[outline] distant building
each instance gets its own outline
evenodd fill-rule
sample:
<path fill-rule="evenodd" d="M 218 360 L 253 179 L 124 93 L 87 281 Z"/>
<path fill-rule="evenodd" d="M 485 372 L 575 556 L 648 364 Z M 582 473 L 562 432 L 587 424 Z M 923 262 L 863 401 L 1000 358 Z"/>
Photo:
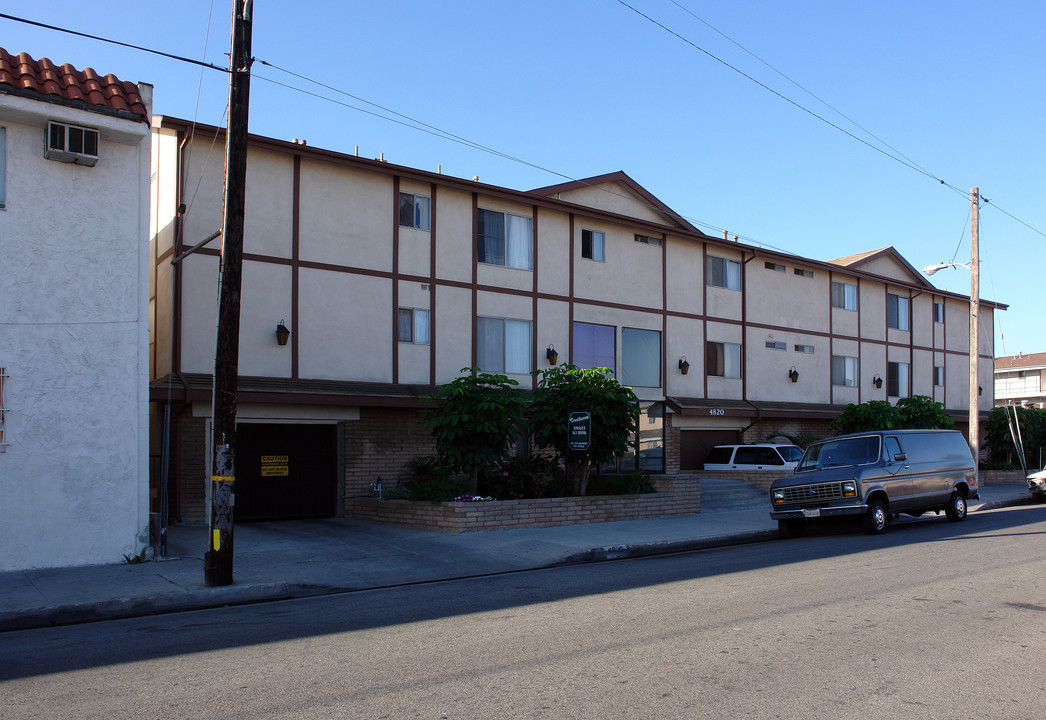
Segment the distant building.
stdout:
<path fill-rule="evenodd" d="M 0 509 L 0 570 L 117 562 L 148 544 L 148 271 L 150 144 L 149 122 L 152 88 L 22 54 L 12 55 L 0 48 Z"/>
<path fill-rule="evenodd" d="M 995 359 L 994 375 L 995 405 L 1018 405 L 1041 408 L 1046 407 L 1046 352 L 999 357 Z"/>
<path fill-rule="evenodd" d="M 937 289 L 891 246 L 827 263 L 706 235 L 622 172 L 525 192 L 255 135 L 249 140 L 240 348 L 236 512 L 240 519 L 352 514 L 354 498 L 373 495 L 372 482 L 394 483 L 408 459 L 434 452 L 432 438 L 418 421 L 427 396 L 471 366 L 506 373 L 525 389 L 535 387 L 531 371 L 548 368 L 554 350 L 558 363 L 608 367 L 639 396 L 639 433 L 627 455 L 603 472 L 686 473 L 696 471 L 715 443 L 764 442 L 778 433 L 828 435 L 831 421 L 850 403 L 927 395 L 941 402 L 962 428 L 967 422 L 969 297 Z M 223 131 L 161 116 L 154 126 L 153 402 L 170 408 L 172 517 L 183 522 L 203 523 L 217 310 L 218 241 L 184 258 L 182 254 L 221 227 L 222 170 L 218 157 Z M 981 413 L 991 409 L 991 344 L 980 353 Z M 982 303 L 982 336 L 993 337 L 994 313 L 1005 305 Z M 277 328 L 290 331 L 285 345 L 278 342 Z"/>

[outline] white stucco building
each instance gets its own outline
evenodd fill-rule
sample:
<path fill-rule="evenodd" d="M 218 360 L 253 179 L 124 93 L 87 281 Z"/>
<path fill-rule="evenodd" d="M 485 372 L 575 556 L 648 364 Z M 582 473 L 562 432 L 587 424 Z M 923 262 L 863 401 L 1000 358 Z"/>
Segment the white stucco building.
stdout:
<path fill-rule="evenodd" d="M 0 373 L 0 570 L 119 562 L 149 543 L 147 358 L 148 338 L 148 198 L 150 167 L 149 119 L 152 88 L 22 54 L 12 55 L 0 48 Z"/>

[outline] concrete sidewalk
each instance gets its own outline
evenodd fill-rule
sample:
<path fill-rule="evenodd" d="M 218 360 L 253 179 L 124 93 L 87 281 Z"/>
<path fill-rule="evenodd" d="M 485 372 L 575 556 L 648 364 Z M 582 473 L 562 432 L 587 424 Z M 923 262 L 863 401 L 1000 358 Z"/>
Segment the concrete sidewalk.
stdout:
<path fill-rule="evenodd" d="M 771 540 L 777 537 L 777 524 L 769 518 L 768 506 L 749 510 L 708 513 L 653 519 L 457 534 L 354 519 L 303 520 L 240 524 L 235 529 L 234 585 L 216 588 L 204 586 L 203 557 L 208 529 L 200 526 L 169 528 L 168 558 L 144 563 L 32 570 L 0 573 L 0 632 L 343 592 L 548 567 L 559 564 L 588 562 Z M 1001 484 L 982 487 L 981 500 L 970 502 L 970 512 L 1030 501 L 1024 484 Z"/>

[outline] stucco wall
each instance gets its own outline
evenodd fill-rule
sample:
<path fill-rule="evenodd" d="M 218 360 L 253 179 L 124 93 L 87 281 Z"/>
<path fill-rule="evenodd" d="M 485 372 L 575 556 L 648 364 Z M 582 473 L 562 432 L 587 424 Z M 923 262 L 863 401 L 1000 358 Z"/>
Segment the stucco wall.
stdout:
<path fill-rule="evenodd" d="M 5 451 L 0 454 L 0 570 L 119 562 L 148 541 L 148 427 L 147 394 L 148 348 L 148 226 L 150 143 L 147 125 L 22 99 L 26 122 L 11 122 L 7 113 L 0 112 L 7 135 L 7 208 L 0 213 L 0 368 L 5 368 Z M 93 168 L 51 161 L 42 156 L 44 129 L 49 118 L 100 129 L 99 163 Z"/>

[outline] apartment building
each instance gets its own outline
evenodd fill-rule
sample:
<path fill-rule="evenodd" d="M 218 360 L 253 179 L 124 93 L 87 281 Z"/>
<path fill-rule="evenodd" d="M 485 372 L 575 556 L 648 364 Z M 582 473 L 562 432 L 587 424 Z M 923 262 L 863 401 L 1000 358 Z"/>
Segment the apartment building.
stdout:
<path fill-rule="evenodd" d="M 994 401 L 996 405 L 1019 405 L 1041 408 L 1046 407 L 1046 352 L 999 357 L 995 359 L 994 372 Z"/>
<path fill-rule="evenodd" d="M 674 474 L 698 469 L 710 447 L 721 442 L 762 441 L 778 432 L 828 434 L 828 424 L 847 404 L 925 394 L 940 400 L 962 425 L 967 412 L 969 298 L 936 289 L 891 246 L 833 262 L 802 258 L 704 234 L 621 171 L 526 192 L 254 135 L 249 143 L 239 371 L 237 517 L 249 518 L 352 514 L 353 498 L 373 494 L 370 483 L 394 481 L 409 458 L 433 452 L 432 439 L 419 422 L 419 412 L 434 389 L 471 367 L 505 373 L 527 389 L 535 385 L 534 372 L 555 363 L 608 367 L 639 396 L 640 429 L 630 452 L 606 472 L 635 470 Z M 153 122 L 152 398 L 156 408 L 170 407 L 172 510 L 179 521 L 203 522 L 217 312 L 218 240 L 186 256 L 185 252 L 221 227 L 222 130 L 159 116 Z M 982 346 L 981 378 L 990 389 L 992 348 Z M 990 338 L 996 304 L 982 303 L 981 322 Z"/>

